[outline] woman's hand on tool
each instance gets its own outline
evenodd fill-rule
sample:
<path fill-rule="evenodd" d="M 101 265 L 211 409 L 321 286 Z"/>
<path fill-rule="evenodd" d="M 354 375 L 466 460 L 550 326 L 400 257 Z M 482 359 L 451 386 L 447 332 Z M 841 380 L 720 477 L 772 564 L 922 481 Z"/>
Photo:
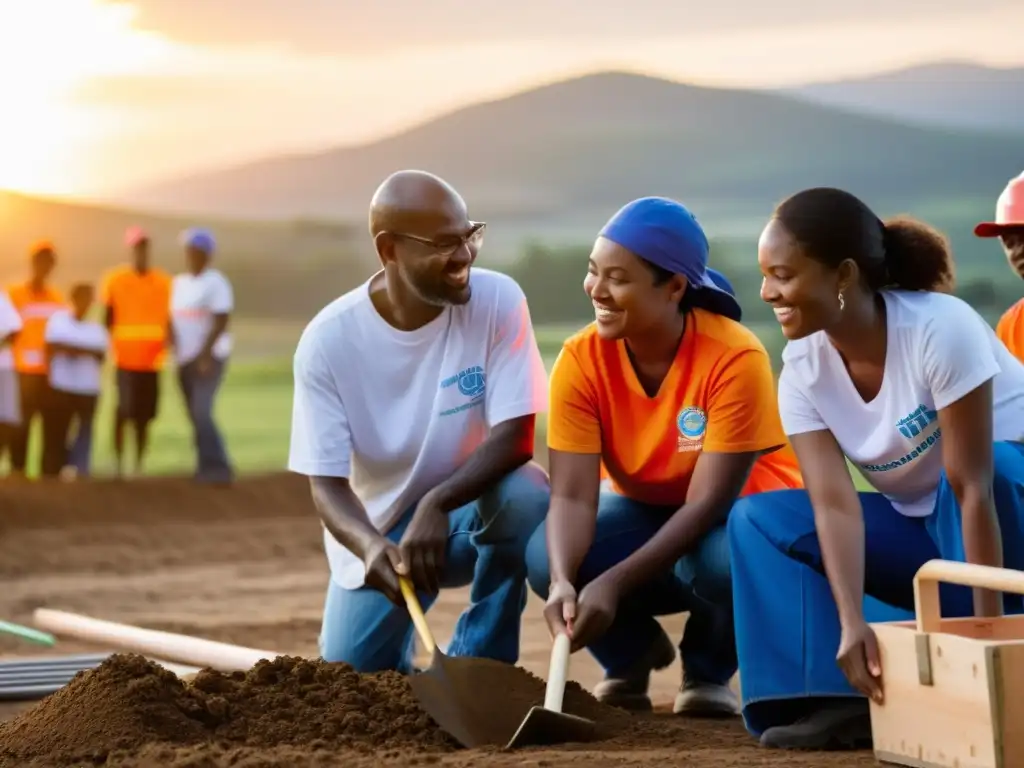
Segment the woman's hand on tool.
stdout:
<path fill-rule="evenodd" d="M 406 605 L 399 586 L 398 575 L 408 575 L 408 568 L 403 562 L 401 553 L 397 545 L 382 535 L 366 551 L 364 556 L 365 576 L 366 585 L 381 592 L 393 603 L 400 606 Z"/>
<path fill-rule="evenodd" d="M 571 625 L 576 615 L 576 604 L 577 594 L 573 585 L 567 581 L 558 581 L 551 584 L 544 610 L 544 616 L 551 634 L 552 638 L 564 633 L 571 637 Z"/>
<path fill-rule="evenodd" d="M 587 646 L 605 633 L 615 619 L 620 598 L 618 586 L 614 579 L 603 575 L 588 584 L 579 594 L 576 616 L 572 629 L 572 648 L 574 652 Z"/>

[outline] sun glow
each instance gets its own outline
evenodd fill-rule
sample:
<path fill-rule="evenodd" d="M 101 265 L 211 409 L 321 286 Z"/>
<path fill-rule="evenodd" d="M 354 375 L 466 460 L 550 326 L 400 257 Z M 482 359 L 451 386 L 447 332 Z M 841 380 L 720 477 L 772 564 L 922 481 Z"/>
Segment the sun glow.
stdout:
<path fill-rule="evenodd" d="M 77 109 L 68 96 L 75 87 L 93 77 L 144 71 L 158 65 L 168 52 L 168 43 L 158 36 L 132 29 L 135 10 L 131 5 L 106 3 L 98 0 L 33 0 L 0 3 L 0 93 L 4 118 L 0 125 L 0 187 L 30 192 L 74 189 L 74 158 L 70 149 L 80 140 L 112 128 L 110 115 Z"/>

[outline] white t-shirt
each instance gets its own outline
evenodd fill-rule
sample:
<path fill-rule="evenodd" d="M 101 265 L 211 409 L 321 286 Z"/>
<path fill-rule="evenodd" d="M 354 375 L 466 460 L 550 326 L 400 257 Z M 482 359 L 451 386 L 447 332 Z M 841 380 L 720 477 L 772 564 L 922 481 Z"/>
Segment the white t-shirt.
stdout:
<path fill-rule="evenodd" d="M 179 364 L 186 364 L 198 356 L 213 325 L 214 315 L 229 313 L 233 310 L 233 289 L 228 279 L 218 270 L 208 267 L 196 276 L 189 273 L 178 274 L 173 278 L 171 292 L 171 314 L 176 343 L 176 358 Z M 225 331 L 219 336 L 212 349 L 213 358 L 224 359 L 231 353 L 232 341 L 229 332 Z"/>
<path fill-rule="evenodd" d="M 101 388 L 102 363 L 94 357 L 86 355 L 70 355 L 58 353 L 54 355 L 49 368 L 49 382 L 54 389 L 77 394 L 98 395 Z M 45 333 L 45 342 L 61 344 L 97 352 L 107 352 L 109 345 L 109 334 L 106 328 L 97 322 L 77 320 L 69 310 L 62 310 L 53 314 L 47 322 Z"/>
<path fill-rule="evenodd" d="M 885 290 L 883 294 L 887 309 L 887 348 L 884 378 L 880 391 L 871 403 L 865 403 L 854 387 L 841 358 L 822 331 L 789 343 L 784 350 L 778 397 L 783 424 L 788 436 L 828 428 L 853 464 L 876 489 L 886 495 L 898 512 L 913 517 L 931 515 L 943 464 L 937 413 L 993 378 L 994 441 L 1024 439 L 1024 365 L 1011 354 L 980 315 L 960 298 L 940 293 Z"/>
<path fill-rule="evenodd" d="M 22 329 L 23 323 L 20 315 L 12 303 L 8 294 L 5 290 L 0 289 L 0 340 Z M 0 347 L 0 370 L 14 370 L 14 358 L 11 344 Z"/>
<path fill-rule="evenodd" d="M 471 272 L 472 297 L 466 305 L 450 306 L 424 327 L 408 332 L 395 329 L 382 318 L 371 302 L 367 282 L 324 307 L 305 328 L 294 355 L 294 391 L 289 470 L 306 475 L 348 478 L 374 525 L 383 532 L 393 526 L 407 508 L 447 478 L 478 448 L 496 423 L 546 410 L 547 376 L 534 335 L 525 296 L 513 278 L 476 267 Z M 344 588 L 357 588 L 364 583 L 364 564 L 324 530 L 325 549 L 334 581 Z"/>

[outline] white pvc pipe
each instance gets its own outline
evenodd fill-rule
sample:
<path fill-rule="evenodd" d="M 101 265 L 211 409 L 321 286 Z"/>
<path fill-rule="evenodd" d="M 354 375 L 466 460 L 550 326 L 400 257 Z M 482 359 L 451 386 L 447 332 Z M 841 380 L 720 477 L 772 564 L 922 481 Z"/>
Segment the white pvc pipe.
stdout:
<path fill-rule="evenodd" d="M 104 646 L 179 663 L 210 668 L 223 672 L 246 671 L 263 659 L 271 660 L 283 654 L 275 651 L 261 650 L 172 633 L 121 624 L 63 611 L 41 608 L 34 612 L 33 621 L 34 625 L 60 636 L 71 637 Z"/>

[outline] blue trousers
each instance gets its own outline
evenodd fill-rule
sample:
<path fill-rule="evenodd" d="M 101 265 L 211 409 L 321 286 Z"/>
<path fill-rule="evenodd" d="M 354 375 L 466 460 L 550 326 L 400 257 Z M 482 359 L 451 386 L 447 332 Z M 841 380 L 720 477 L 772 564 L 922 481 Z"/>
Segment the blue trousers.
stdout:
<path fill-rule="evenodd" d="M 179 383 L 193 429 L 193 437 L 197 461 L 195 479 L 202 482 L 227 482 L 233 479 L 234 473 L 221 432 L 215 421 L 213 412 L 216 397 L 224 377 L 226 360 L 213 360 L 210 370 L 201 374 L 194 360 L 178 368 Z"/>
<path fill-rule="evenodd" d="M 609 677 L 616 677 L 626 672 L 651 647 L 661 629 L 654 616 L 691 612 L 680 647 L 686 678 L 701 682 L 726 684 L 737 670 L 734 636 L 728 543 L 725 525 L 710 531 L 693 551 L 679 560 L 659 578 L 624 597 L 619 606 L 615 620 L 607 632 L 587 648 Z M 600 496 L 594 540 L 580 567 L 575 586 L 580 591 L 591 581 L 631 555 L 652 538 L 677 508 L 648 505 L 605 490 Z M 534 534 L 526 551 L 529 587 L 543 599 L 547 598 L 550 582 L 550 573 L 545 528 L 541 525 Z"/>
<path fill-rule="evenodd" d="M 550 501 L 550 489 L 546 472 L 532 461 L 516 470 L 475 501 L 449 513 L 449 536 L 442 582 L 442 588 L 470 586 L 469 605 L 460 616 L 446 651 L 447 655 L 489 658 L 515 664 L 519 655 L 521 615 L 527 600 L 524 554 L 529 537 L 542 524 Z M 320 654 L 327 662 L 346 662 L 361 672 L 395 670 L 405 673 L 411 672 L 415 632 L 406 608 L 395 606 L 381 593 L 371 588 L 344 589 L 331 580 L 327 591 L 320 641 Z M 398 543 L 416 509 L 413 504 L 386 537 Z M 418 595 L 426 612 L 437 596 Z"/>
<path fill-rule="evenodd" d="M 850 686 L 835 660 L 841 635 L 838 613 L 824 570 L 810 502 L 804 489 L 763 493 L 739 500 L 732 510 L 728 526 L 732 561 L 737 641 L 743 713 L 748 730 L 756 736 L 773 726 L 790 724 L 823 697 L 849 697 L 861 695 Z M 941 475 L 933 514 L 922 519 L 901 516 L 880 493 L 860 493 L 865 527 L 865 617 L 870 623 L 914 619 L 913 578 L 921 565 L 934 558 L 965 562 L 960 508 L 945 474 Z M 1005 568 L 1024 569 L 1024 444 L 1002 442 L 994 444 L 994 499 L 1001 527 Z M 944 616 L 973 615 L 973 593 L 968 587 L 941 584 L 940 593 Z M 1019 595 L 1005 595 L 1004 610 L 1008 613 L 1024 613 L 1024 603 Z"/>

